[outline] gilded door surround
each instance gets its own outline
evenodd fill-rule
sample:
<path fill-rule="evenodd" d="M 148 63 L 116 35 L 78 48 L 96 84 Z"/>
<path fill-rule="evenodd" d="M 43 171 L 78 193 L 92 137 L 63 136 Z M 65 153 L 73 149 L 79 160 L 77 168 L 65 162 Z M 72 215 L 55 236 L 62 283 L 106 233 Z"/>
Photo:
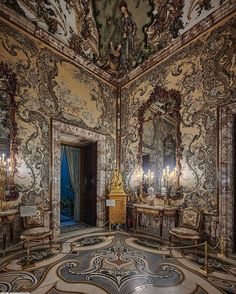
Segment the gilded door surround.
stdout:
<path fill-rule="evenodd" d="M 219 107 L 218 111 L 219 133 L 219 149 L 218 166 L 219 174 L 218 178 L 219 212 L 219 225 L 220 223 L 219 232 L 221 234 L 223 234 L 225 241 L 225 245 L 228 250 L 232 252 L 236 236 L 234 236 L 234 207 L 235 203 L 234 199 L 233 182 L 233 156 L 234 152 L 233 147 L 233 127 L 234 117 L 236 114 L 236 103 L 231 103 L 226 105 Z"/>
<path fill-rule="evenodd" d="M 80 138 L 91 141 L 97 142 L 97 217 L 96 226 L 101 227 L 105 221 L 105 161 L 106 143 L 106 139 L 105 135 L 104 135 L 72 125 L 60 121 L 52 120 L 51 127 L 52 134 L 51 165 L 51 198 L 52 220 L 52 235 L 54 239 L 60 236 L 60 176 L 61 154 L 61 144 L 63 135 L 68 135 L 74 138 Z"/>

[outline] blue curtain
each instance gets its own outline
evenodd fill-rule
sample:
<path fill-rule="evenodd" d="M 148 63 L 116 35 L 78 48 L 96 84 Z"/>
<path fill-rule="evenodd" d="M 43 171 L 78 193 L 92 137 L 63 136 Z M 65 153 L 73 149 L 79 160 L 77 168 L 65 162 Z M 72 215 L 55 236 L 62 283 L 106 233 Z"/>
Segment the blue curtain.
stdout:
<path fill-rule="evenodd" d="M 80 150 L 78 147 L 68 146 L 63 145 L 62 148 L 62 159 L 64 154 L 65 157 L 66 155 L 67 160 L 69 173 L 71 185 L 74 192 L 74 220 L 79 222 L 80 218 L 80 168 Z"/>

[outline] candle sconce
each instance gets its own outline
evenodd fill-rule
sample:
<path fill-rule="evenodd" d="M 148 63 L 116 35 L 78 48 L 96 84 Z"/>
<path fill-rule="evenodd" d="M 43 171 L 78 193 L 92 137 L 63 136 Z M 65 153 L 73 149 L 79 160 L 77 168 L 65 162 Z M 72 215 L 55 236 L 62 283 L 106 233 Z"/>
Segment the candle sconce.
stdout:
<path fill-rule="evenodd" d="M 152 171 L 148 170 L 147 174 L 144 174 L 144 182 L 147 183 L 148 186 L 151 186 L 154 178 L 154 173 Z"/>
<path fill-rule="evenodd" d="M 162 192 L 164 197 L 165 195 L 165 203 L 166 205 L 170 205 L 170 198 L 172 198 L 172 189 L 176 187 L 176 176 L 177 176 L 176 172 L 176 168 L 172 171 L 171 172 L 168 165 L 163 171 L 162 178 Z"/>
<path fill-rule="evenodd" d="M 6 160 L 5 159 L 5 154 L 3 154 L 0 158 L 0 211 L 8 210 L 7 209 L 11 207 L 7 204 L 6 199 L 6 189 L 8 185 L 11 181 L 11 170 L 10 159 Z"/>
<path fill-rule="evenodd" d="M 142 197 L 143 191 L 143 175 L 144 173 L 142 167 L 139 167 L 137 170 L 136 178 L 139 184 L 139 197 Z"/>

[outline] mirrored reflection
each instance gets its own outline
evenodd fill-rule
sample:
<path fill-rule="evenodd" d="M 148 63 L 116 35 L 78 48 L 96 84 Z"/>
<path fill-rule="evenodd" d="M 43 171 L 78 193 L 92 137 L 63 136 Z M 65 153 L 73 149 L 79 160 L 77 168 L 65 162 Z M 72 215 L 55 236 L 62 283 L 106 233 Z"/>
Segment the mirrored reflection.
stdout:
<path fill-rule="evenodd" d="M 147 191 L 148 186 L 152 186 L 156 192 L 161 193 L 161 187 L 165 186 L 166 183 L 164 183 L 165 179 L 163 176 L 165 171 L 170 174 L 176 171 L 176 126 L 177 122 L 171 117 L 162 113 L 161 111 L 153 107 L 151 107 L 145 111 L 144 118 L 142 141 L 142 164 L 144 175 L 144 192 L 148 192 Z"/>
<path fill-rule="evenodd" d="M 1 205 L 0 209 L 3 210 L 8 208 L 8 204 L 6 202 L 17 199 L 19 195 L 18 191 L 16 189 L 14 181 L 14 176 L 16 172 L 16 160 L 17 146 L 16 142 L 17 128 L 16 119 L 15 121 L 16 104 L 15 100 L 17 84 L 16 76 L 6 63 L 0 62 L 0 156 L 1 160 L 0 169 L 0 191 Z"/>
<path fill-rule="evenodd" d="M 0 156 L 5 153 L 5 157 L 8 158 L 10 157 L 10 136 L 11 126 L 10 107 L 10 98 L 8 94 L 0 89 Z"/>

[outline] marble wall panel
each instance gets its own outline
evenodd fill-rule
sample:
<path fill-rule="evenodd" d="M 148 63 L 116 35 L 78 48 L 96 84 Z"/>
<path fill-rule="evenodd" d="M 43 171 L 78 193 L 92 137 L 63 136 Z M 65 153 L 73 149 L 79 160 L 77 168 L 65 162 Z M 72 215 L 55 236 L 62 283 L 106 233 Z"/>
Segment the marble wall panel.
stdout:
<path fill-rule="evenodd" d="M 181 163 L 182 167 L 181 181 L 184 191 L 184 205 L 192 205 L 202 209 L 209 215 L 218 215 L 217 167 L 218 125 L 217 108 L 222 105 L 234 103 L 236 99 L 235 92 L 235 41 L 236 37 L 235 28 L 235 16 L 229 20 L 222 23 L 199 38 L 186 47 L 174 54 L 154 68 L 122 88 L 122 155 L 123 169 L 126 181 L 126 186 L 133 194 L 135 185 L 135 169 L 137 165 L 138 138 L 137 129 L 137 114 L 141 103 L 147 100 L 155 84 L 169 90 L 174 89 L 179 91 L 182 97 L 181 110 L 181 137 L 183 150 Z M 233 210 L 229 206 L 225 213 L 229 213 L 228 209 Z M 231 152 L 225 152 L 230 158 Z M 233 198 L 232 191 L 229 197 Z"/>
<path fill-rule="evenodd" d="M 75 66 L 65 58 L 57 54 L 46 46 L 3 22 L 0 22 L 0 50 L 1 60 L 7 63 L 17 77 L 18 84 L 16 100 L 17 104 L 16 119 L 18 131 L 17 136 L 18 147 L 17 162 L 17 172 L 15 176 L 15 181 L 20 194 L 19 199 L 11 205 L 20 203 L 41 205 L 48 211 L 55 200 L 51 198 L 50 183 L 51 168 L 50 164 L 51 150 L 51 120 L 56 119 L 106 137 L 106 157 L 101 157 L 103 162 L 102 170 L 107 169 L 105 179 L 107 187 L 103 188 L 109 189 L 109 184 L 111 171 L 114 167 L 115 149 L 115 120 L 116 88 L 104 82 L 94 75 L 81 68 Z M 100 207 L 100 217 L 98 222 L 101 222 L 104 216 L 104 211 Z M 99 192 L 104 198 L 104 192 Z"/>

